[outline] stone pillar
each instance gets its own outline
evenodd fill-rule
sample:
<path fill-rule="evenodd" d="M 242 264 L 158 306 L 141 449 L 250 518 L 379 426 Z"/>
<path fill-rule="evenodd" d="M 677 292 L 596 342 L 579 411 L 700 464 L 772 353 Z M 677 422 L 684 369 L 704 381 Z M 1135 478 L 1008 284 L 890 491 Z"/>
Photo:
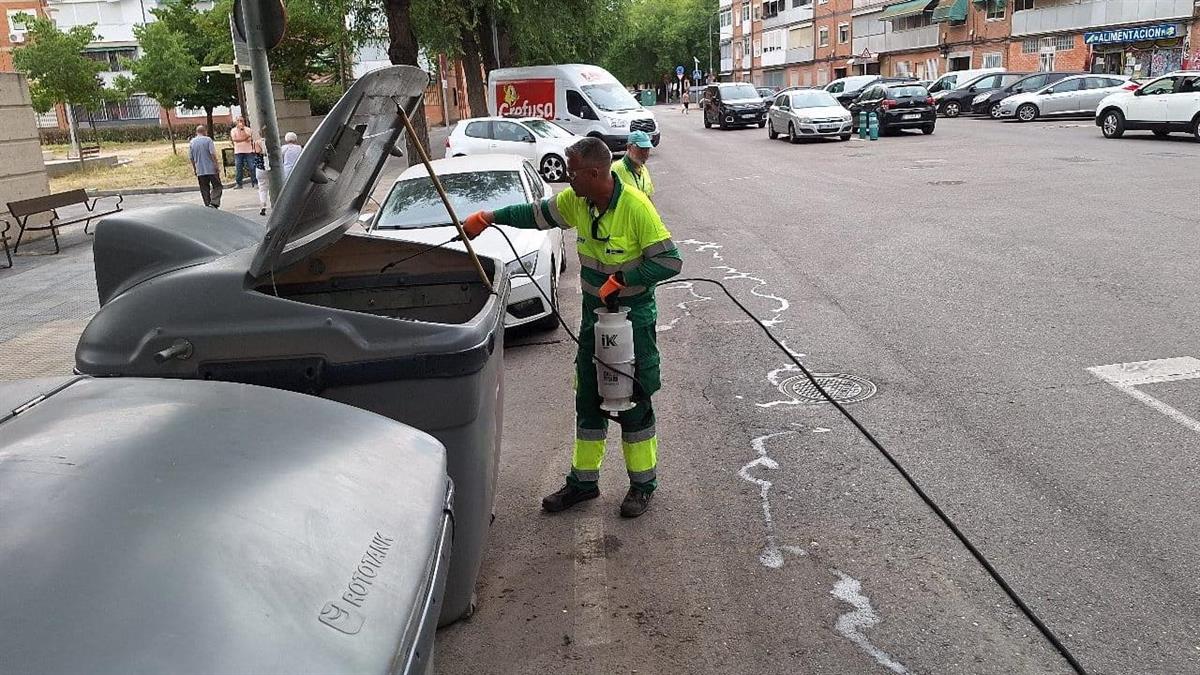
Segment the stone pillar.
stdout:
<path fill-rule="evenodd" d="M 7 212 L 7 202 L 41 196 L 49 194 L 49 185 L 42 154 L 27 82 L 23 74 L 12 72 L 0 72 L 0 218 L 12 221 Z M 15 237 L 16 223 L 8 234 Z"/>

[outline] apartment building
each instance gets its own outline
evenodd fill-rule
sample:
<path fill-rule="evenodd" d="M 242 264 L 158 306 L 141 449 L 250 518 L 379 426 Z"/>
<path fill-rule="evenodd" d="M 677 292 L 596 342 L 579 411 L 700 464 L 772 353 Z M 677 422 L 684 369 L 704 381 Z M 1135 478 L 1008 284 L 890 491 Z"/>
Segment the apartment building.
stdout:
<path fill-rule="evenodd" d="M 1184 67 L 1200 67 L 1200 18 L 1196 14 L 1199 0 L 901 0 L 719 0 L 721 79 L 753 82 L 765 86 L 819 86 L 846 75 L 877 74 L 933 79 L 948 71 L 972 68 L 1001 67 L 1022 71 L 1063 70 L 1100 72 L 1148 77 Z"/>
<path fill-rule="evenodd" d="M 45 16 L 42 0 L 0 0 L 0 72 L 13 71 L 12 54 L 13 50 L 24 45 L 28 27 L 20 18 L 24 15 L 37 16 Z"/>

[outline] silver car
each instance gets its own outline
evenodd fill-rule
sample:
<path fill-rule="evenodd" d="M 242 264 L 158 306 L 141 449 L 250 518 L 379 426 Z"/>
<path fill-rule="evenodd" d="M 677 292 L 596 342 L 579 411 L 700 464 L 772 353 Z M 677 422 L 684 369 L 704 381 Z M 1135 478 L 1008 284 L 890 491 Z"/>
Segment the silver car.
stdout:
<path fill-rule="evenodd" d="M 1131 83 L 1129 77 L 1118 75 L 1097 75 L 1090 74 L 1067 77 L 1036 91 L 1017 94 L 1003 99 L 999 104 L 999 119 L 1015 118 L 1022 122 L 1031 122 L 1041 117 L 1064 116 L 1094 116 L 1099 102 L 1108 95 L 1138 85 Z"/>
<path fill-rule="evenodd" d="M 768 113 L 767 127 L 769 139 L 777 139 L 781 133 L 788 135 L 792 143 L 797 143 L 804 138 L 830 137 L 836 136 L 845 141 L 850 139 L 852 132 L 852 116 L 829 92 L 817 89 L 787 91 L 778 95 Z"/>

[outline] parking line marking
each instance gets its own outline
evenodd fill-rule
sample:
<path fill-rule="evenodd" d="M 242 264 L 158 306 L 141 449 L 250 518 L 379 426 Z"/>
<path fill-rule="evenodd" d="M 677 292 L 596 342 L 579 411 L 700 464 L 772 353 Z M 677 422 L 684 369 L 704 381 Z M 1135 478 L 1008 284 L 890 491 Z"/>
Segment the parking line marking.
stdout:
<path fill-rule="evenodd" d="M 576 643 L 585 646 L 605 645 L 611 641 L 608 623 L 607 600 L 607 580 L 603 521 L 599 516 L 583 518 L 575 523 L 575 559 L 574 563 L 575 589 L 574 635 Z"/>
<path fill-rule="evenodd" d="M 1158 399 L 1137 389 L 1140 386 L 1200 378 L 1200 360 L 1192 357 L 1175 357 L 1170 358 L 1092 367 L 1087 370 L 1095 376 L 1111 384 L 1124 393 L 1166 416 L 1170 419 L 1195 432 L 1200 433 L 1200 422 Z"/>

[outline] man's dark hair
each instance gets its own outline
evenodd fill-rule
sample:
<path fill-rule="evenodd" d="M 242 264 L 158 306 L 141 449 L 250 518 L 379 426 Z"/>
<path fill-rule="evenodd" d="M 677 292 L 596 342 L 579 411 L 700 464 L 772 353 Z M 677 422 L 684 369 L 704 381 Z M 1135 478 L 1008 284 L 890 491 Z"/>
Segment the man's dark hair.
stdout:
<path fill-rule="evenodd" d="M 593 137 L 585 137 L 566 148 L 567 157 L 573 157 L 580 163 L 586 166 L 595 166 L 608 167 L 612 162 L 612 155 L 606 144 L 600 139 Z"/>

